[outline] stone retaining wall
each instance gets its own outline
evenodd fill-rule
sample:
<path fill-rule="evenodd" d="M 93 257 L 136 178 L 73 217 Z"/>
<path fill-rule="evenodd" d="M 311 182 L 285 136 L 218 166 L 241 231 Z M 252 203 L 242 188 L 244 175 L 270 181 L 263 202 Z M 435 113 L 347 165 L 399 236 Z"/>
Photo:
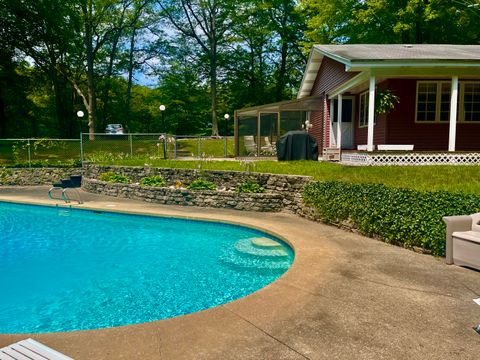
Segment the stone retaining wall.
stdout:
<path fill-rule="evenodd" d="M 283 200 L 281 194 L 265 193 L 256 194 L 248 193 L 237 193 L 233 191 L 209 191 L 205 190 L 197 191 L 164 187 L 152 187 L 142 186 L 135 184 L 114 184 L 93 179 L 88 179 L 84 178 L 82 184 L 82 188 L 89 192 L 111 196 L 141 200 L 163 204 L 172 205 L 197 206 L 202 207 L 228 208 L 251 211 L 268 212 L 277 212 L 284 209 Z"/>
<path fill-rule="evenodd" d="M 161 175 L 166 181 L 168 186 L 173 186 L 179 181 L 185 186 L 200 178 L 210 181 L 216 185 L 219 191 L 212 191 L 212 194 L 217 193 L 237 194 L 235 190 L 239 185 L 247 181 L 260 184 L 267 192 L 259 195 L 279 195 L 281 199 L 283 209 L 297 213 L 302 205 L 302 199 L 301 194 L 303 187 L 314 179 L 306 176 L 279 175 L 275 174 L 231 171 L 203 171 L 186 169 L 139 167 L 101 166 L 96 165 L 84 164 L 84 184 L 86 179 L 99 179 L 101 173 L 108 172 L 113 172 L 117 174 L 126 176 L 134 183 L 139 182 L 141 178 L 148 176 Z M 243 196 L 252 196 L 252 194 L 238 194 Z M 201 192 L 195 192 L 196 196 Z M 221 201 L 219 198 L 214 201 Z M 279 211 L 277 210 L 267 210 L 270 211 Z M 96 191 L 93 189 L 87 191 Z M 212 202 L 206 202 L 212 204 Z"/>
<path fill-rule="evenodd" d="M 66 179 L 73 175 L 78 175 L 82 173 L 82 169 L 78 168 L 0 168 L 0 185 L 28 186 L 41 185 L 50 185 L 62 179 Z"/>

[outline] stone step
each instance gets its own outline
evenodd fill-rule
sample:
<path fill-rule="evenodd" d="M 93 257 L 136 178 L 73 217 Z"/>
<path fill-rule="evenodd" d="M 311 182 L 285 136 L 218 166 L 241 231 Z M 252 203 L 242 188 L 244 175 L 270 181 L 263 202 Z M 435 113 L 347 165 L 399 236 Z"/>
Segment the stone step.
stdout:
<path fill-rule="evenodd" d="M 289 255 L 285 248 L 281 247 L 274 246 L 262 248 L 253 245 L 250 239 L 244 239 L 237 242 L 234 247 L 236 251 L 243 255 L 256 256 L 264 258 L 279 259 L 288 257 Z"/>
<path fill-rule="evenodd" d="M 256 238 L 251 238 L 250 241 L 253 246 L 258 248 L 267 249 L 283 249 L 282 245 L 278 242 L 274 240 L 264 237 L 258 237 Z"/>

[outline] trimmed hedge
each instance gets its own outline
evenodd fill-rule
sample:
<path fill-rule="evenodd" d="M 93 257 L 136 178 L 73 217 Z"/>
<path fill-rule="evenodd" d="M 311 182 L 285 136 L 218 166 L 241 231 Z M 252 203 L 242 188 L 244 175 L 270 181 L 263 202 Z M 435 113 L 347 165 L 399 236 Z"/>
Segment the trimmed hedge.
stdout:
<path fill-rule="evenodd" d="M 445 225 L 442 220 L 443 216 L 472 214 L 480 211 L 480 196 L 472 194 L 454 193 L 442 191 L 424 192 L 408 189 L 388 187 L 380 184 L 356 184 L 334 181 L 328 182 L 314 182 L 305 186 L 303 196 L 304 202 L 316 210 L 316 215 L 324 222 L 334 224 L 348 222 L 365 235 L 378 237 L 386 242 L 409 247 L 417 246 L 431 251 L 434 255 L 445 256 Z"/>

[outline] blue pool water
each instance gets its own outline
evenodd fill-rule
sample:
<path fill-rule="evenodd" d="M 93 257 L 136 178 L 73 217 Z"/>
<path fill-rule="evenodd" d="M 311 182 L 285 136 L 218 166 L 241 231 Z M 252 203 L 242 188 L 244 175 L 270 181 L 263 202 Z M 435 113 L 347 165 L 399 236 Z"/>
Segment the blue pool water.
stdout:
<path fill-rule="evenodd" d="M 264 237 L 280 241 L 269 235 L 249 228 L 219 223 L 80 210 L 4 203 L 0 202 L 0 333 L 39 333 L 103 328 L 158 320 L 190 313 L 225 303 L 249 294 L 271 283 L 285 272 L 293 262 L 293 252 L 284 244 L 275 250 L 260 248 L 251 242 L 252 238 Z"/>

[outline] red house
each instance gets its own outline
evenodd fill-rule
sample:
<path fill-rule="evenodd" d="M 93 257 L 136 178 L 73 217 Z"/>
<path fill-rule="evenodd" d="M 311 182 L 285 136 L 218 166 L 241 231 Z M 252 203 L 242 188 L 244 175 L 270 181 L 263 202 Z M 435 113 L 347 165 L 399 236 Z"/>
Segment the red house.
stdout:
<path fill-rule="evenodd" d="M 469 162 L 474 158 L 480 161 L 480 153 L 467 154 L 463 152 L 480 151 L 480 46 L 476 45 L 315 45 L 311 52 L 298 95 L 299 108 L 304 111 L 309 131 L 318 141 L 320 149 L 342 149 L 342 161 L 358 162 L 362 154 L 364 163 L 379 155 L 397 156 L 399 151 L 406 151 L 402 156 L 411 156 L 415 153 L 415 159 L 419 159 L 425 151 L 443 153 L 443 155 L 428 154 L 430 160 L 419 162 L 428 163 L 434 156 L 441 156 L 442 161 L 455 162 L 451 156 L 456 153 L 460 163 Z M 394 107 L 378 114 L 380 98 L 394 97 L 397 101 L 390 101 Z M 290 110 L 282 108 L 282 103 L 278 103 L 278 113 Z M 248 108 L 237 111 L 240 118 Z M 309 101 L 316 106 L 304 106 Z M 289 102 L 289 107 L 294 108 L 293 103 Z M 273 104 L 264 106 L 272 108 Z"/>

